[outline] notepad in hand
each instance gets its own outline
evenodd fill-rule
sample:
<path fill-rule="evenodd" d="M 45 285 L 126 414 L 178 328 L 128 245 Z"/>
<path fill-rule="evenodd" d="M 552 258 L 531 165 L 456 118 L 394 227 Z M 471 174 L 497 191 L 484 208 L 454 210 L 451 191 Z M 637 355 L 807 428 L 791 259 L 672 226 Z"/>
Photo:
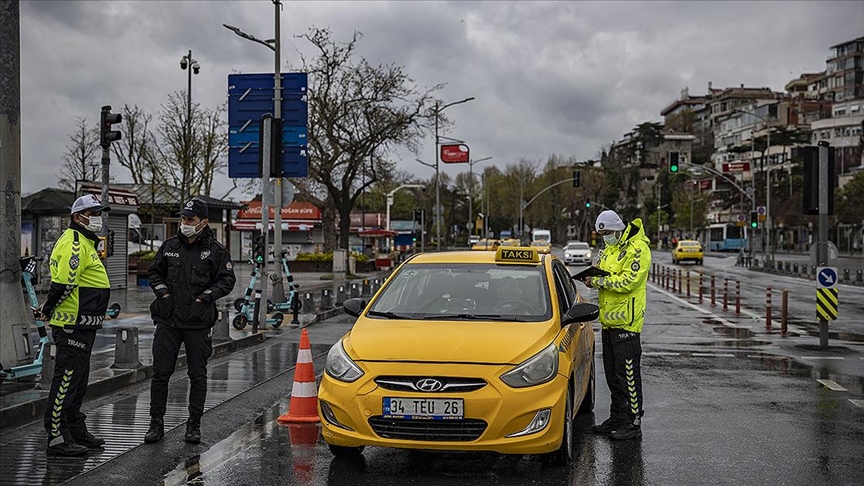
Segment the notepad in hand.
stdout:
<path fill-rule="evenodd" d="M 581 280 L 585 278 L 599 276 L 609 276 L 611 273 L 594 266 L 590 266 L 585 269 L 577 274 L 574 275 L 570 278 Z"/>

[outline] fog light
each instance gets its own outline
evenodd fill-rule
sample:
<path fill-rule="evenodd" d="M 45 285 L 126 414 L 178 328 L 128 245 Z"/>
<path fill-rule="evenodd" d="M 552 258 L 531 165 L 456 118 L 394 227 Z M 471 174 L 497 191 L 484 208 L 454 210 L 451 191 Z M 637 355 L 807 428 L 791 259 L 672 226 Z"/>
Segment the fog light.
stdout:
<path fill-rule="evenodd" d="M 544 409 L 537 412 L 532 420 L 526 428 L 521 431 L 505 436 L 508 438 L 519 437 L 535 433 L 541 431 L 546 428 L 550 421 L 551 413 L 551 409 Z"/>
<path fill-rule="evenodd" d="M 331 424 L 337 427 L 350 431 L 354 431 L 355 430 L 339 422 L 331 408 L 327 402 L 321 401 L 320 402 L 322 414 L 327 421 Z"/>

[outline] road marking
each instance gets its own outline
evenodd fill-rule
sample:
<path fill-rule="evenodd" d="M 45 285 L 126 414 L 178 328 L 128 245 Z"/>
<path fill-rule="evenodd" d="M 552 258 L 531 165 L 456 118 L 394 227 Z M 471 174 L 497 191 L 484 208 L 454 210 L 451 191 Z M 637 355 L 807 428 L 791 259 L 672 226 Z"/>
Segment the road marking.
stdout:
<path fill-rule="evenodd" d="M 643 352 L 644 355 L 649 356 L 680 356 L 680 353 L 670 352 Z"/>
<path fill-rule="evenodd" d="M 824 360 L 845 360 L 845 357 L 831 357 L 811 356 L 802 356 L 801 359 L 805 359 Z"/>
<path fill-rule="evenodd" d="M 858 399 L 849 399 L 850 402 L 854 405 L 860 408 L 864 409 L 864 400 Z"/>
<path fill-rule="evenodd" d="M 691 356 L 696 357 L 726 357 L 733 358 L 736 357 L 732 354 L 722 354 L 702 353 L 692 353 Z"/>
<path fill-rule="evenodd" d="M 710 316 L 725 325 L 734 328 L 743 326 L 737 326 L 724 318 L 716 314 L 680 298 L 671 293 L 662 290 L 654 284 L 649 283 L 647 286 L 676 300 L 681 304 L 703 314 Z"/>
<path fill-rule="evenodd" d="M 832 380 L 820 379 L 815 380 L 833 391 L 848 391 L 847 389 L 839 384 Z"/>

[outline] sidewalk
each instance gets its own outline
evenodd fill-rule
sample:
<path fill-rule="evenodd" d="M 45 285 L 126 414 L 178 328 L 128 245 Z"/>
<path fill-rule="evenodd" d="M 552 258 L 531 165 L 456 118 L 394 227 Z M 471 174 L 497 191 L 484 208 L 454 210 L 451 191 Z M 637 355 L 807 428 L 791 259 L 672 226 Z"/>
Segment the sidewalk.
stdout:
<path fill-rule="evenodd" d="M 120 388 L 149 379 L 152 375 L 152 343 L 154 328 L 149 315 L 149 305 L 153 298 L 149 287 L 136 287 L 112 292 L 112 301 L 120 302 L 122 307 L 120 316 L 113 320 L 107 320 L 98 334 L 91 360 L 87 400 L 111 393 Z M 290 325 L 291 317 L 289 313 L 280 327 L 276 329 L 266 326 L 261 327 L 256 335 L 251 332 L 251 324 L 241 331 L 235 329 L 229 324 L 236 312 L 233 307 L 234 298 L 242 297 L 250 278 L 249 271 L 237 268 L 238 282 L 231 295 L 218 301 L 220 310 L 227 315 L 228 340 L 220 342 L 214 340 L 213 358 L 256 345 L 271 337 L 277 337 L 299 327 Z M 6 382 L 0 389 L 0 431 L 41 417 L 48 391 L 46 387 L 40 387 L 38 382 L 12 383 Z M 304 308 L 301 312 L 300 323 L 307 325 L 340 313 L 342 307 L 336 307 L 334 298 L 334 309 L 320 311 L 321 290 L 343 286 L 349 288 L 352 283 L 361 288 L 363 279 L 337 281 L 320 279 L 321 274 L 308 273 L 294 275 L 302 293 L 311 292 L 315 298 L 315 309 Z M 140 368 L 134 369 L 116 369 L 111 367 L 115 360 L 115 344 L 117 331 L 124 328 L 137 328 Z M 382 281 L 387 272 L 377 272 L 364 275 L 366 279 Z M 177 366 L 178 371 L 185 368 L 185 353 L 182 349 Z"/>

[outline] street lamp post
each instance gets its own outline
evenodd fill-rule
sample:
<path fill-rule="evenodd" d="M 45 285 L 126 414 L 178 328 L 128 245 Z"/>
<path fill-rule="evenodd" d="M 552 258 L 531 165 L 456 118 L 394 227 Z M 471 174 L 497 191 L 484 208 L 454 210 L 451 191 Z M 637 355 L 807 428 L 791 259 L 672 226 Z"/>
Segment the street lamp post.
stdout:
<path fill-rule="evenodd" d="M 404 184 L 399 186 L 393 190 L 387 193 L 386 198 L 386 230 L 390 231 L 391 227 L 390 222 L 390 215 L 391 207 L 394 201 L 394 197 L 396 192 L 402 189 L 407 188 L 422 188 L 425 186 L 418 184 Z M 392 251 L 391 237 L 388 233 L 387 240 L 387 245 L 388 251 Z"/>
<path fill-rule="evenodd" d="M 766 247 L 770 253 L 772 262 L 774 259 L 774 252 L 771 243 L 771 218 L 770 214 L 771 188 L 770 174 L 771 170 L 770 157 L 771 142 L 770 140 L 771 120 L 768 118 L 750 111 L 739 109 L 734 110 L 741 113 L 751 115 L 763 121 L 767 127 L 766 146 L 765 154 L 768 162 L 765 169 L 766 177 L 766 197 L 765 242 Z M 755 177 L 754 182 L 755 185 Z"/>
<path fill-rule="evenodd" d="M 478 163 L 492 159 L 493 157 L 490 156 L 476 160 L 469 159 L 469 216 L 468 221 L 472 226 L 470 229 L 473 234 L 474 227 L 473 229 L 473 188 L 474 184 L 473 173 L 473 166 Z"/>
<path fill-rule="evenodd" d="M 191 110 L 192 74 L 198 74 L 200 70 L 200 66 L 197 61 L 192 56 L 191 48 L 187 54 L 182 57 L 180 61 L 181 70 L 188 70 L 187 93 L 186 143 L 184 144 L 185 160 L 182 169 L 181 198 L 181 205 L 186 202 L 189 179 L 189 173 L 191 170 L 191 161 L 192 129 Z"/>
<path fill-rule="evenodd" d="M 436 100 L 434 109 L 435 119 L 435 142 L 434 146 L 435 154 L 435 172 L 436 178 L 435 182 L 436 192 L 436 201 L 433 216 L 435 217 L 436 237 L 436 247 L 437 251 L 441 251 L 441 244 L 440 225 L 441 215 L 439 213 L 441 209 L 440 200 L 440 170 L 439 163 L 440 159 L 439 148 L 440 138 L 438 133 L 439 127 L 439 119 L 441 111 L 451 106 L 468 102 L 474 100 L 474 96 L 462 100 L 446 104 L 442 106 L 440 101 Z"/>

